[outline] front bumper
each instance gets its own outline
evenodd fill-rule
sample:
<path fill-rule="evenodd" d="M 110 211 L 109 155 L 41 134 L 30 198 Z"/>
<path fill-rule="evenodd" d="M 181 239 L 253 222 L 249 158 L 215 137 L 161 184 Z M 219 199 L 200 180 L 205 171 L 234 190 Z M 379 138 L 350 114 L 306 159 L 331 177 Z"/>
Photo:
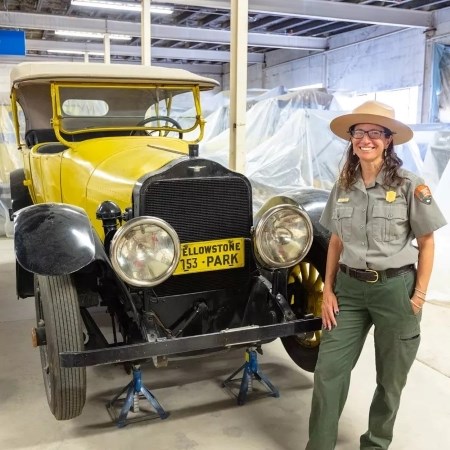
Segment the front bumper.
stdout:
<path fill-rule="evenodd" d="M 219 332 L 209 334 L 170 339 L 159 339 L 154 342 L 141 343 L 77 352 L 60 352 L 61 367 L 82 367 L 149 359 L 155 356 L 171 355 L 211 349 L 225 349 L 233 346 L 250 345 L 272 340 L 276 338 L 311 332 L 321 329 L 322 323 L 321 318 L 299 319 L 272 325 L 258 326 L 250 326 L 223 330 Z"/>

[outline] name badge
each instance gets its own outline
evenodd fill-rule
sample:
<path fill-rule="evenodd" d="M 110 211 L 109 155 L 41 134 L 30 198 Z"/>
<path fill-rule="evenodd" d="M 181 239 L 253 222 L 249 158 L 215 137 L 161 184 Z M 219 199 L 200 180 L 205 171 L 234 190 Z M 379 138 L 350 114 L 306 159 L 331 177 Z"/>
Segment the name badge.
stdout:
<path fill-rule="evenodd" d="M 349 202 L 349 198 L 338 198 L 337 202 L 340 203 L 345 203 Z"/>
<path fill-rule="evenodd" d="M 394 191 L 388 191 L 386 194 L 386 201 L 389 202 L 394 202 L 396 198 L 396 192 Z"/>

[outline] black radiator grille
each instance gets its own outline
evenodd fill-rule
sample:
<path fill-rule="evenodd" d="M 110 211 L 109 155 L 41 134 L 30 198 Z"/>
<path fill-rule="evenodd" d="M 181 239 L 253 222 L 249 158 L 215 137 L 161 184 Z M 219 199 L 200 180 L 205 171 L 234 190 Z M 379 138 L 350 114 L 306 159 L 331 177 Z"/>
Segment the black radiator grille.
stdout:
<path fill-rule="evenodd" d="M 246 245 L 246 268 L 173 276 L 164 283 L 154 289 L 158 296 L 176 295 L 192 292 L 200 292 L 214 290 L 239 288 L 246 284 L 249 278 L 249 272 L 253 266 L 250 239 L 250 229 L 252 224 L 251 211 L 251 192 L 248 184 L 244 178 L 236 176 L 215 177 L 176 179 L 148 179 L 142 188 L 140 202 L 141 208 L 140 215 L 148 215 L 160 217 L 172 225 L 177 232 L 182 243 L 239 237 L 247 238 Z"/>

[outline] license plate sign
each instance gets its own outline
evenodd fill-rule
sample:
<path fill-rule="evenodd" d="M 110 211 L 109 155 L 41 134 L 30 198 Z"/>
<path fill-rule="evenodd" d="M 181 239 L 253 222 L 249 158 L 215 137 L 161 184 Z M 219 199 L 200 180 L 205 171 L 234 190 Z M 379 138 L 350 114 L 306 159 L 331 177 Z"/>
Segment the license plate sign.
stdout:
<path fill-rule="evenodd" d="M 230 269 L 245 267 L 245 253 L 244 238 L 234 238 L 232 239 L 214 240 L 210 241 L 194 242 L 181 244 L 181 254 L 179 263 L 174 273 L 176 275 Z"/>

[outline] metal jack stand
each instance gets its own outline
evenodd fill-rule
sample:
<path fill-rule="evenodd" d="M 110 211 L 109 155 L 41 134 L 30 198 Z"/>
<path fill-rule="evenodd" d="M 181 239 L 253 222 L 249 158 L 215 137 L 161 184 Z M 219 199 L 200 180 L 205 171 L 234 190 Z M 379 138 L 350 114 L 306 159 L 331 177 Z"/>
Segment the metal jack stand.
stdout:
<path fill-rule="evenodd" d="M 158 401 L 153 395 L 142 383 L 140 365 L 132 365 L 133 376 L 133 380 L 115 396 L 112 400 L 108 402 L 106 406 L 111 417 L 116 423 L 119 428 L 123 427 L 129 423 L 156 418 L 165 419 L 170 415 L 164 410 Z M 157 414 L 150 411 L 141 411 L 139 404 L 139 399 L 145 397 L 154 409 Z M 127 391 L 126 397 L 119 400 L 124 400 L 123 406 L 121 407 L 119 415 L 117 417 L 115 405 L 114 405 L 125 391 Z M 135 418 L 127 419 L 129 411 L 136 413 L 142 412 L 142 414 Z"/>
<path fill-rule="evenodd" d="M 256 347 L 247 348 L 245 357 L 246 362 L 222 383 L 223 387 L 228 389 L 237 399 L 238 405 L 243 405 L 246 401 L 248 392 L 253 391 L 253 380 L 255 379 L 261 383 L 265 387 L 268 392 L 263 393 L 263 396 L 279 397 L 280 395 L 278 390 L 260 370 L 258 364 Z M 241 381 L 238 395 L 235 394 L 232 389 L 231 384 L 237 381 Z M 242 370 L 243 374 L 242 378 L 233 378 Z"/>

